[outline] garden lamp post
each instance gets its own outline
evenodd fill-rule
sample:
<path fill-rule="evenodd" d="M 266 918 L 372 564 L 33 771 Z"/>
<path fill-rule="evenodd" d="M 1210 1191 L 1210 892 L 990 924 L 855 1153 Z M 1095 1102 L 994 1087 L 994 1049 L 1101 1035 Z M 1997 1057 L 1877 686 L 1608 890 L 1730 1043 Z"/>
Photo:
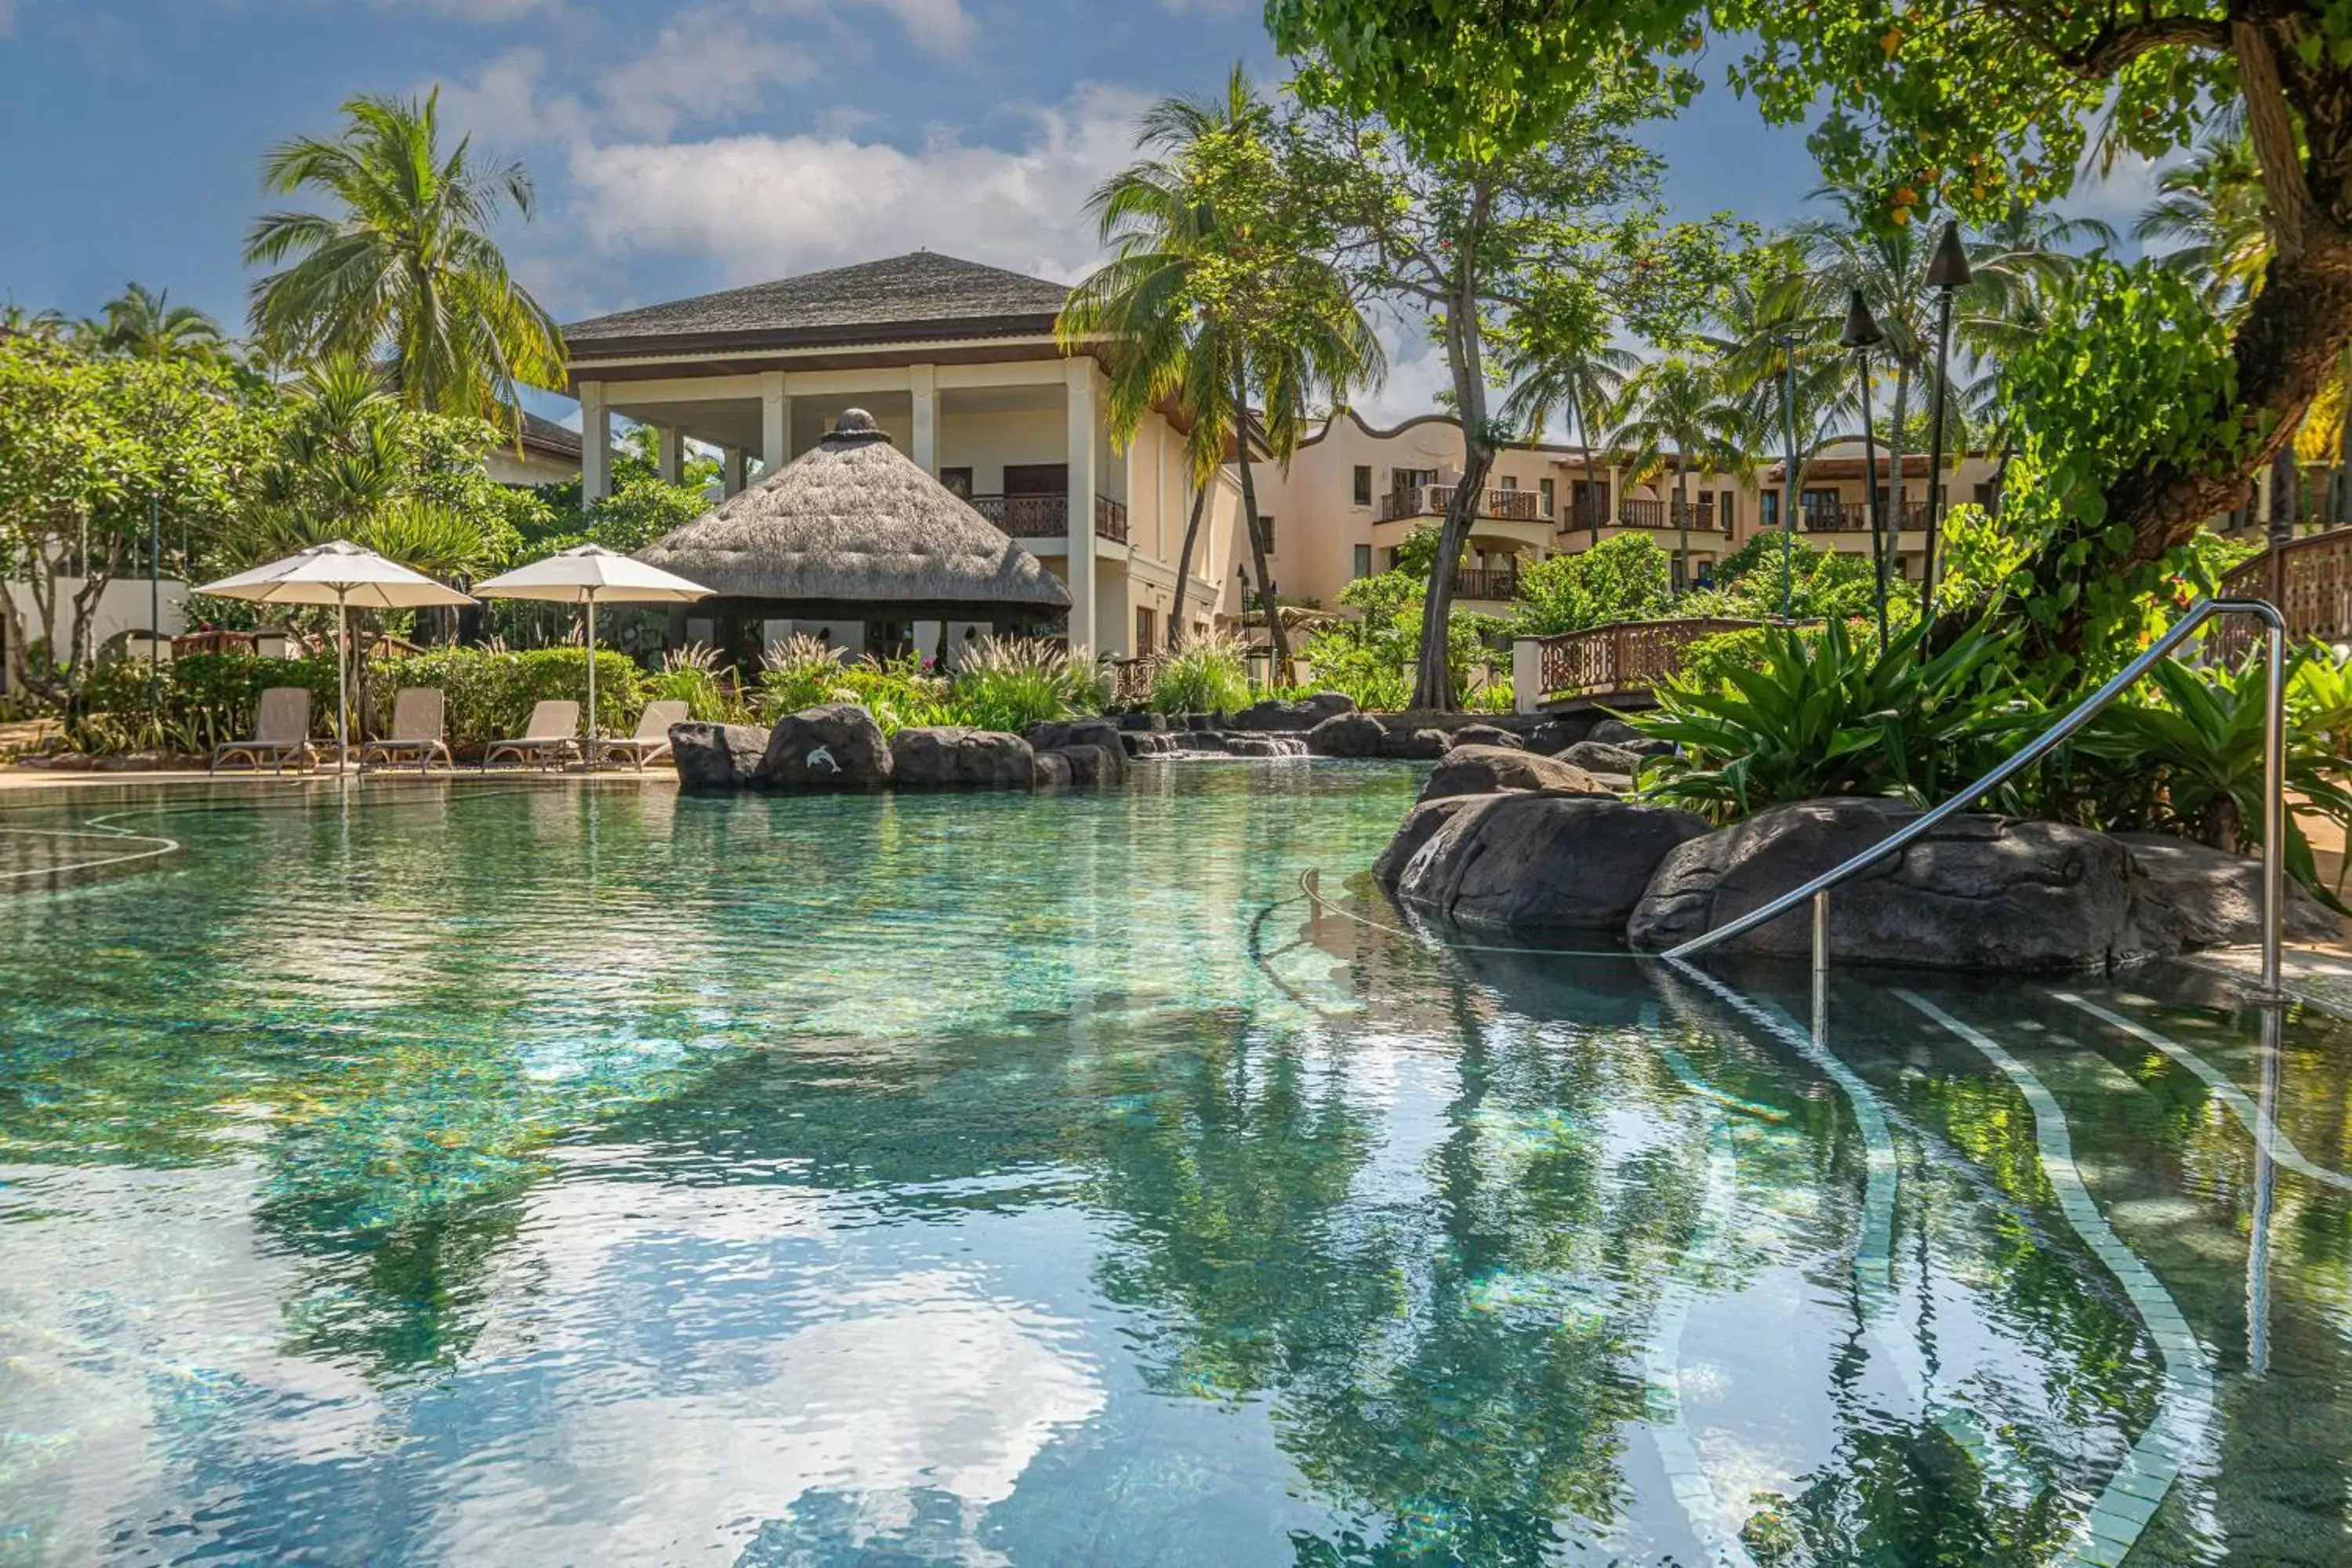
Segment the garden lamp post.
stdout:
<path fill-rule="evenodd" d="M 1931 420 L 1931 458 L 1921 587 L 1923 614 L 1932 614 L 1936 585 L 1936 565 L 1939 526 L 1944 509 L 1944 489 L 1942 476 L 1948 356 L 1954 292 L 1972 282 L 1972 271 L 1956 219 L 1947 222 L 1927 274 L 1927 286 L 1939 290 L 1937 357 Z"/>
<path fill-rule="evenodd" d="M 1888 642 L 1888 554 L 1885 534 L 1883 504 L 1878 482 L 1868 351 L 1884 341 L 1884 334 L 1868 310 L 1862 290 L 1858 287 L 1851 291 L 1850 306 L 1841 340 L 1842 346 L 1854 350 L 1864 437 L 1864 472 L 1874 550 L 1875 605 L 1880 650 L 1884 654 Z"/>
<path fill-rule="evenodd" d="M 1798 477 L 1795 354 L 1799 339 L 1795 333 L 1783 331 L 1777 337 L 1784 356 L 1784 387 L 1785 449 L 1782 531 L 1784 539 L 1780 608 L 1781 619 L 1787 620 L 1792 617 L 1792 567 L 1799 496 Z"/>

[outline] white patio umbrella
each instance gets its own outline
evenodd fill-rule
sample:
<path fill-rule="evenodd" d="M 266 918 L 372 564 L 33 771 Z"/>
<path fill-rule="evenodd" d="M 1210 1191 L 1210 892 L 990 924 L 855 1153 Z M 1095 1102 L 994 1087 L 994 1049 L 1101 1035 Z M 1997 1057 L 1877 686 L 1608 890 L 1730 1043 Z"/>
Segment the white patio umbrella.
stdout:
<path fill-rule="evenodd" d="M 310 547 L 288 557 L 198 587 L 194 592 L 276 605 L 335 605 L 338 609 L 338 700 L 336 719 L 339 770 L 348 763 L 347 709 L 348 608 L 405 609 L 472 604 L 471 598 L 404 565 L 346 542 L 335 541 Z"/>
<path fill-rule="evenodd" d="M 583 605 L 588 669 L 587 739 L 589 765 L 593 766 L 597 730 L 595 689 L 596 608 L 599 602 L 686 603 L 710 596 L 715 591 L 592 542 L 573 547 L 476 584 L 475 592 L 485 597 L 507 597 Z"/>

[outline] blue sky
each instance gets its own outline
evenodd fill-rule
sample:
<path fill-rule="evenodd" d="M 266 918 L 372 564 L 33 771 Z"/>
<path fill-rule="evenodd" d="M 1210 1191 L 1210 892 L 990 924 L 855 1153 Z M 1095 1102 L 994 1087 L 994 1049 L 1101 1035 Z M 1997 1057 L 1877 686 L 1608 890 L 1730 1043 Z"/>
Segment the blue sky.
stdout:
<path fill-rule="evenodd" d="M 522 158 L 540 182 L 540 216 L 503 235 L 516 271 L 562 320 L 923 246 L 1061 279 L 1083 272 L 1094 251 L 1078 207 L 1096 179 L 1128 156 L 1136 110 L 1162 93 L 1211 90 L 1237 58 L 1264 81 L 1280 76 L 1253 0 L 716 0 L 677 5 L 599 0 L 0 0 L 0 299 L 85 314 L 133 279 L 236 323 L 243 314 L 242 231 L 265 203 L 255 175 L 263 150 L 289 134 L 331 132 L 345 96 L 443 86 L 444 114 L 487 147 Z M 1686 216 L 1727 209 L 1769 226 L 1796 213 L 1814 176 L 1800 134 L 1767 129 L 1751 108 L 1717 85 L 1655 139 L 1671 162 L 1670 199 Z M 1405 343 L 1386 410 L 1425 408 L 1434 372 Z M 2133 182 L 2089 205 L 2128 211 L 2140 194 Z"/>

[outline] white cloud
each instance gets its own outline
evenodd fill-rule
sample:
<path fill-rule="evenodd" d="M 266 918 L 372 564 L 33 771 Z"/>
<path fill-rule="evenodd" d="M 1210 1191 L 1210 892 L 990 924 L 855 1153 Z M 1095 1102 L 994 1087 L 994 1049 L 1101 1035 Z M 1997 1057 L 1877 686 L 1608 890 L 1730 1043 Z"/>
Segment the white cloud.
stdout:
<path fill-rule="evenodd" d="M 553 13 L 558 9 L 559 0 L 375 0 L 379 7 L 389 9 L 411 8 L 454 19 L 482 24 L 503 24 L 539 12 Z"/>
<path fill-rule="evenodd" d="M 2114 226 L 2124 238 L 2126 253 L 2137 248 L 2128 238 L 2132 225 L 2158 195 L 2157 184 L 2168 164 L 2126 154 L 2104 178 L 2092 170 L 2080 178 L 2066 199 L 2057 204 L 2058 210 L 2069 217 L 2099 219 Z"/>
<path fill-rule="evenodd" d="M 881 0 L 882 6 L 896 16 L 918 46 L 941 55 L 961 56 L 971 43 L 976 26 L 959 0 Z"/>
<path fill-rule="evenodd" d="M 599 80 L 600 95 L 614 124 L 623 132 L 663 139 L 680 122 L 731 115 L 760 107 L 770 87 L 804 83 L 816 75 L 816 62 L 806 49 L 753 28 L 745 22 L 707 10 L 690 14 L 666 26 L 646 54 L 604 73 Z"/>
<path fill-rule="evenodd" d="M 488 59 L 472 78 L 441 87 L 441 110 L 445 124 L 474 135 L 480 142 L 513 144 L 568 141 L 586 135 L 590 117 L 577 100 L 566 94 L 541 97 L 541 87 L 546 69 L 546 59 L 538 48 L 523 47 Z"/>
<path fill-rule="evenodd" d="M 979 145 L 942 131 L 915 151 L 841 135 L 735 136 L 689 143 L 639 143 L 575 148 L 571 168 L 590 243 L 604 252 L 680 252 L 713 259 L 736 281 L 753 281 L 924 247 L 1060 279 L 1074 279 L 1090 267 L 1098 248 L 1083 204 L 1104 174 L 1132 157 L 1133 123 L 1145 100 L 1129 92 L 1088 86 L 1060 108 L 1030 110 L 1030 135 L 1013 149 Z"/>

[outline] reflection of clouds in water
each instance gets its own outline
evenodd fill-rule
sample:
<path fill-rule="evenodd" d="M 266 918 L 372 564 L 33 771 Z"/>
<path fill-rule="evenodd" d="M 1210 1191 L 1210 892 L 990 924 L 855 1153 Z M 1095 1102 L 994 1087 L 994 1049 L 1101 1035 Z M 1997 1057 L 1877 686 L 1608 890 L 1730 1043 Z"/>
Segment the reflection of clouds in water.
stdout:
<path fill-rule="evenodd" d="M 832 1548 L 919 1537 L 932 1560 L 1001 1563 L 975 1540 L 985 1510 L 1011 1496 L 1023 1473 L 1058 1430 L 1090 1420 L 1104 1407 L 1105 1391 L 1090 1359 L 1071 1351 L 1056 1321 L 989 1295 L 976 1274 L 945 1269 L 910 1271 L 854 1286 L 832 1304 L 834 1313 L 738 1358 L 727 1387 L 575 1405 L 533 1447 L 529 1473 L 485 1488 L 456 1510 L 449 1545 L 461 1559 L 486 1551 L 506 1561 L 654 1561 L 742 1546 L 755 1534 L 766 1545 L 821 1539 Z M 534 1487 L 552 1458 L 559 1488 Z M 540 1521 L 518 1535 L 517 1518 Z"/>

